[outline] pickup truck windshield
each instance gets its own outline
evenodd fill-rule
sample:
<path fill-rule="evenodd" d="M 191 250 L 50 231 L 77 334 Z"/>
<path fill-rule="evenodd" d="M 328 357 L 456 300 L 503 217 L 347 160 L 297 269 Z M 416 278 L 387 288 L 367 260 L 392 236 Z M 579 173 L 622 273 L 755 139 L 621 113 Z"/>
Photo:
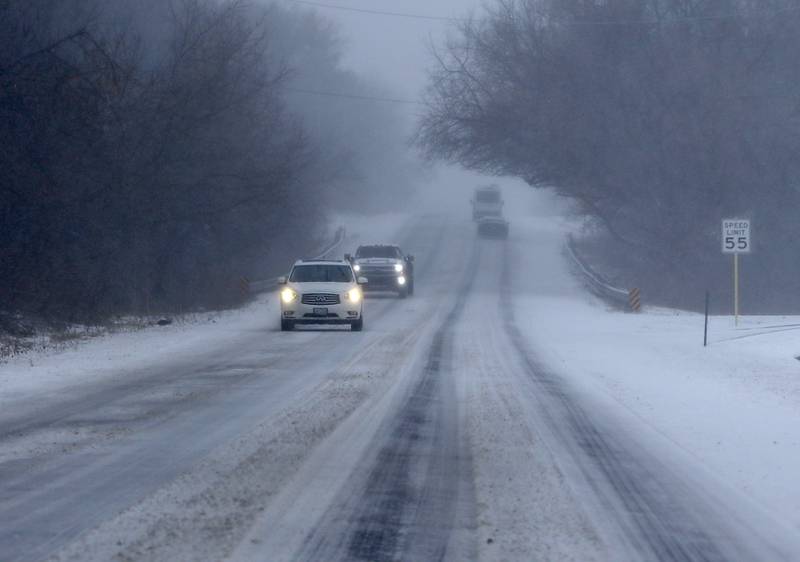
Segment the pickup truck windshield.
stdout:
<path fill-rule="evenodd" d="M 391 246 L 363 246 L 358 248 L 356 254 L 356 258 L 385 258 L 398 259 L 401 257 L 398 248 Z"/>
<path fill-rule="evenodd" d="M 301 265 L 294 268 L 291 274 L 290 281 L 299 283 L 314 282 L 325 282 L 348 283 L 353 281 L 352 271 L 350 267 L 343 265 Z"/>

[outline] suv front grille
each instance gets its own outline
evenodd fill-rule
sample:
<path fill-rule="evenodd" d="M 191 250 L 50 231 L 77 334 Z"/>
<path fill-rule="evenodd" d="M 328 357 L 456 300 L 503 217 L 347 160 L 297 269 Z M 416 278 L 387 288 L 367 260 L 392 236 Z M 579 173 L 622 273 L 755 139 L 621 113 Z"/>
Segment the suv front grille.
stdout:
<path fill-rule="evenodd" d="M 361 272 L 365 275 L 370 273 L 377 274 L 395 274 L 396 272 L 394 266 L 390 265 L 391 266 L 362 266 Z"/>
<path fill-rule="evenodd" d="M 316 305 L 323 306 L 340 304 L 340 297 L 338 294 L 318 293 L 309 293 L 307 294 L 303 294 L 301 300 L 302 304 L 309 305 Z"/>

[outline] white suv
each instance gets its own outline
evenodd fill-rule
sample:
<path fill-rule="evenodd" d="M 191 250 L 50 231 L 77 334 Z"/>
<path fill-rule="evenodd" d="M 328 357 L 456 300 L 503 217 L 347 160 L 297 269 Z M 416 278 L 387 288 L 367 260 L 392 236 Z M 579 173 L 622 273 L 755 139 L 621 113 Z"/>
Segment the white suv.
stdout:
<path fill-rule="evenodd" d="M 315 260 L 300 260 L 295 263 L 289 276 L 279 278 L 281 309 L 281 331 L 290 331 L 298 324 L 350 324 L 352 331 L 361 331 L 363 327 L 363 295 L 361 285 L 367 283 L 367 278 L 357 277 L 349 261 Z"/>

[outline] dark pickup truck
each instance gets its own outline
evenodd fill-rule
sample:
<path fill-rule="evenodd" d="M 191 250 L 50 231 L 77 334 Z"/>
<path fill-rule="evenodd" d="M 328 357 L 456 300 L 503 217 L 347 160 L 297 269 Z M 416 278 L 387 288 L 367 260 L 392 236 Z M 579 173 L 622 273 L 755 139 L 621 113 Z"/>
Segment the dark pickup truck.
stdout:
<path fill-rule="evenodd" d="M 354 255 L 346 254 L 344 258 L 351 262 L 358 275 L 368 278 L 368 284 L 364 286 L 364 291 L 388 291 L 395 292 L 402 298 L 412 295 L 414 291 L 414 256 L 405 254 L 397 245 L 363 245 L 358 247 Z"/>

